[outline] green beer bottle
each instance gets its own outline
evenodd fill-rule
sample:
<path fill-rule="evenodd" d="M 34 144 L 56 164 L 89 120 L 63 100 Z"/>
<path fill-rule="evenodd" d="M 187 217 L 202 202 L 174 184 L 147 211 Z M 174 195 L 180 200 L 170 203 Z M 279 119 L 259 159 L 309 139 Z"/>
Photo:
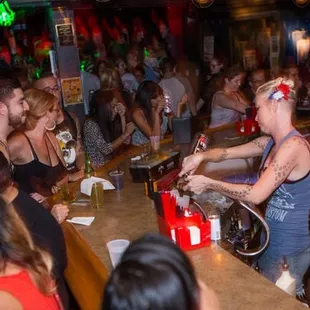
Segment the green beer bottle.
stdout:
<path fill-rule="evenodd" d="M 91 161 L 87 152 L 85 152 L 85 171 L 84 169 L 85 177 L 88 178 L 89 178 L 94 175 L 94 171 L 91 164 Z"/>

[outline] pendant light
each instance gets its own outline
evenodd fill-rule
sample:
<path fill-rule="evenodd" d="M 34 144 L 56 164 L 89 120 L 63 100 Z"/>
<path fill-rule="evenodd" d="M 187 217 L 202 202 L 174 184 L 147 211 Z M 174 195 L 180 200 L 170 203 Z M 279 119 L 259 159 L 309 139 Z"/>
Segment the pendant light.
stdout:
<path fill-rule="evenodd" d="M 310 2 L 309 0 L 292 0 L 297 7 L 303 8 L 307 6 Z"/>
<path fill-rule="evenodd" d="M 207 8 L 213 4 L 214 0 L 192 0 L 193 3 L 196 7 L 201 8 Z"/>

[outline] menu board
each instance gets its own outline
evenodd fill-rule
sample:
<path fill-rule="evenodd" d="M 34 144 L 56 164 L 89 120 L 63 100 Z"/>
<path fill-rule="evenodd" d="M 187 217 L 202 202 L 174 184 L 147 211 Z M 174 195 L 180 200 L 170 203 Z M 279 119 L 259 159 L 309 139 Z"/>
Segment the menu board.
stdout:
<path fill-rule="evenodd" d="M 82 82 L 80 77 L 75 77 L 73 78 L 61 79 L 61 85 L 63 97 L 63 102 L 65 106 L 68 105 L 83 103 L 83 102 Z"/>
<path fill-rule="evenodd" d="M 69 24 L 62 24 L 56 25 L 56 29 L 57 35 L 59 41 L 59 45 L 62 46 L 70 46 L 75 44 L 74 39 L 73 27 L 72 23 L 67 23 Z"/>

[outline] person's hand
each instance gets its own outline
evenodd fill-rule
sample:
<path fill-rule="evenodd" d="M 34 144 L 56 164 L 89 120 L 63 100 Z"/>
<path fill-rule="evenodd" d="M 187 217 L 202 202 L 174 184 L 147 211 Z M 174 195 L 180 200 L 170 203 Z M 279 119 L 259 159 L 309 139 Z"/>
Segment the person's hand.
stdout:
<path fill-rule="evenodd" d="M 135 124 L 132 122 L 130 122 L 126 124 L 126 127 L 124 133 L 126 136 L 126 138 L 132 134 L 134 132 L 135 128 Z"/>
<path fill-rule="evenodd" d="M 179 174 L 180 178 L 181 177 L 186 174 L 193 174 L 197 169 L 201 163 L 204 159 L 204 158 L 203 154 L 199 153 L 197 153 L 184 158 L 183 162 L 182 163 L 182 170 Z"/>
<path fill-rule="evenodd" d="M 42 203 L 48 198 L 41 195 L 42 194 L 35 193 L 31 193 L 30 196 L 35 200 L 40 203 Z"/>
<path fill-rule="evenodd" d="M 159 98 L 157 101 L 157 106 L 155 112 L 158 114 L 160 114 L 166 105 L 165 99 L 162 97 L 163 98 Z"/>
<path fill-rule="evenodd" d="M 69 209 L 67 205 L 59 204 L 55 204 L 57 205 L 54 205 L 51 211 L 51 213 L 60 225 L 67 217 L 69 212 Z"/>
<path fill-rule="evenodd" d="M 188 101 L 188 94 L 187 93 L 183 93 L 185 94 L 183 95 L 179 104 L 181 105 L 185 105 Z"/>
<path fill-rule="evenodd" d="M 199 289 L 200 293 L 200 307 L 198 308 L 205 310 L 220 310 L 220 304 L 218 299 L 214 291 L 205 285 L 205 283 L 200 280 L 198 280 Z"/>
<path fill-rule="evenodd" d="M 59 191 L 59 187 L 56 185 L 52 187 L 51 190 L 53 194 L 55 194 Z"/>
<path fill-rule="evenodd" d="M 185 180 L 187 183 L 183 188 L 184 191 L 189 191 L 199 195 L 200 194 L 204 192 L 204 191 L 208 189 L 210 183 L 209 181 L 210 179 L 202 175 L 195 175 L 191 176 L 187 176 L 185 179 Z"/>

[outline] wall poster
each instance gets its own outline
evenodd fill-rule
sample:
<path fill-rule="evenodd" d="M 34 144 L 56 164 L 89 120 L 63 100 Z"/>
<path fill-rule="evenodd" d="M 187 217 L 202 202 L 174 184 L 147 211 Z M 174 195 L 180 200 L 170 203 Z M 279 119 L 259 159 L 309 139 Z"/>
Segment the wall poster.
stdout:
<path fill-rule="evenodd" d="M 82 82 L 80 77 L 73 77 L 75 78 L 71 78 L 61 79 L 61 86 L 63 98 L 63 102 L 65 106 L 83 103 L 83 99 Z"/>

